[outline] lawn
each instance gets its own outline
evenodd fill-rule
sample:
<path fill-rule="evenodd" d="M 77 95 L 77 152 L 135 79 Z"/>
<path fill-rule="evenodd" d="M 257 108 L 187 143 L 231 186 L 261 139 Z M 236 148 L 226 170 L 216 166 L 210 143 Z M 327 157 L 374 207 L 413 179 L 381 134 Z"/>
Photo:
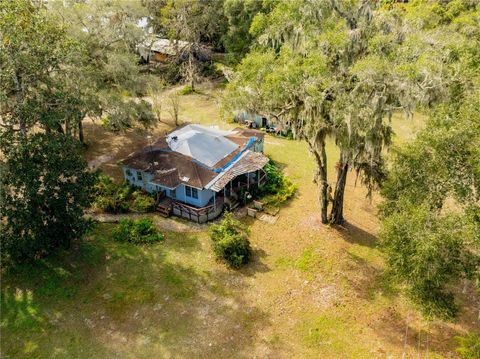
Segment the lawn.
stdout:
<path fill-rule="evenodd" d="M 347 188 L 345 213 L 348 223 L 340 230 L 320 225 L 315 186 L 312 182 L 314 163 L 304 143 L 268 136 L 265 147 L 267 154 L 280 163 L 299 188 L 297 196 L 283 207 L 275 224 L 243 218 L 251 228 L 251 240 L 254 251 L 254 261 L 240 271 L 230 270 L 214 259 L 205 226 L 190 226 L 179 220 L 179 229 L 174 231 L 163 223 L 164 219 L 155 217 L 160 228 L 168 228 L 165 242 L 149 246 L 138 246 L 114 242 L 111 237 L 113 224 L 100 224 L 84 239 L 74 244 L 70 251 L 36 264 L 3 274 L 1 303 L 2 357 L 10 358 L 320 358 L 455 357 L 455 336 L 480 330 L 478 318 L 478 300 L 468 289 L 460 296 L 464 306 L 458 318 L 453 322 L 427 321 L 388 279 L 377 240 L 378 224 L 375 214 L 378 194 L 371 201 L 365 198 L 366 190 L 355 183 L 354 174 L 350 175 Z M 133 130 L 120 134 L 112 134 L 93 124 L 86 124 L 86 138 L 90 145 L 86 153 L 87 158 L 97 164 L 106 172 L 119 178 L 117 161 L 146 142 L 146 132 Z M 181 97 L 181 120 L 221 123 L 217 90 L 205 87 L 204 92 Z M 408 124 L 400 117 L 394 117 L 394 126 L 398 133 L 397 144 L 413 136 L 416 128 L 421 128 L 422 118 L 417 116 Z M 162 124 L 153 131 L 157 136 L 168 129 L 169 124 Z M 338 157 L 333 144 L 328 143 L 329 156 Z M 329 178 L 333 180 L 335 163 L 331 161 Z"/>

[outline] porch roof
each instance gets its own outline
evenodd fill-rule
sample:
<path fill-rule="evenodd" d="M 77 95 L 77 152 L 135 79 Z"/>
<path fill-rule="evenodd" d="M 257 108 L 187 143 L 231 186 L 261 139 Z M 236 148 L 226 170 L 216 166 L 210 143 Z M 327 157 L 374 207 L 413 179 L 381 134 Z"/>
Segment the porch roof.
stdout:
<path fill-rule="evenodd" d="M 256 171 L 262 169 L 269 161 L 268 157 L 267 157 L 261 153 L 248 150 L 247 149 L 237 161 L 218 176 L 208 184 L 204 187 L 217 192 L 221 191 L 230 181 L 239 175 Z"/>

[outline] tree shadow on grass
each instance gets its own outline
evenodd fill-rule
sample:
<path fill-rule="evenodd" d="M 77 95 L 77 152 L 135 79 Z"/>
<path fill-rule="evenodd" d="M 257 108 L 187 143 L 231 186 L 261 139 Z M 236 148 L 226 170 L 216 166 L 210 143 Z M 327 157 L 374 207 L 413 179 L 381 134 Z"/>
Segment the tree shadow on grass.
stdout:
<path fill-rule="evenodd" d="M 268 255 L 263 249 L 256 248 L 252 250 L 252 258 L 249 264 L 243 268 L 238 272 L 247 276 L 254 276 L 258 273 L 263 273 L 271 271 L 271 268 L 265 264 L 262 260 L 264 258 Z"/>
<path fill-rule="evenodd" d="M 350 288 L 354 290 L 357 296 L 363 300 L 370 302 L 377 307 L 375 314 L 368 325 L 383 341 L 390 343 L 397 348 L 403 348 L 406 355 L 423 355 L 429 352 L 448 357 L 452 355 L 455 346 L 454 337 L 462 334 L 465 329 L 469 331 L 478 329 L 478 321 L 472 325 L 472 314 L 478 310 L 471 298 L 462 310 L 462 316 L 455 320 L 457 325 L 453 326 L 443 321 L 439 320 L 428 322 L 426 318 L 422 319 L 422 315 L 420 311 L 411 310 L 406 312 L 397 306 L 396 298 L 402 295 L 401 289 L 392 276 L 382 266 L 366 257 L 371 249 L 356 247 L 361 255 L 355 253 L 354 247 L 350 247 L 346 253 L 349 259 L 347 271 L 345 278 Z"/>
<path fill-rule="evenodd" d="M 100 245 L 94 245 L 86 241 L 74 242 L 70 251 L 63 251 L 32 263 L 27 263 L 10 268 L 3 273 L 2 278 L 1 301 L 2 354 L 7 357 L 26 358 L 36 357 L 41 358 L 51 358 L 67 350 L 74 356 L 81 352 L 86 356 L 105 353 L 101 345 L 97 345 L 94 339 L 85 342 L 84 338 L 73 333 L 50 337 L 46 333 L 55 332 L 62 324 L 69 310 L 64 307 L 65 303 L 73 302 L 79 293 L 79 288 L 88 283 L 97 270 L 103 271 L 104 266 L 105 248 Z"/>
<path fill-rule="evenodd" d="M 149 253 L 145 254 L 148 272 L 144 277 L 138 273 L 146 273 L 143 268 L 129 275 L 127 270 L 123 275 L 127 277 L 121 286 L 111 285 L 121 293 L 114 293 L 115 305 L 105 305 L 103 312 L 97 315 L 110 318 L 110 340 L 118 341 L 115 345 L 121 352 L 126 351 L 149 357 L 159 356 L 159 347 L 163 356 L 178 357 L 248 357 L 255 340 L 257 330 L 269 324 L 268 315 L 246 301 L 242 293 L 247 287 L 242 273 L 226 268 L 223 264 L 211 267 L 198 266 L 184 256 L 195 257 L 195 253 L 185 253 L 175 246 L 169 248 L 169 252 L 163 260 L 156 260 Z M 129 268 L 139 262 L 117 263 L 123 268 Z M 142 301 L 134 300 L 140 290 L 147 292 L 141 295 Z M 133 289 L 131 294 L 129 288 Z"/>
<path fill-rule="evenodd" d="M 355 274 L 346 277 L 350 287 L 354 289 L 359 297 L 365 300 L 372 301 L 379 295 L 389 298 L 394 298 L 399 294 L 399 290 L 391 276 L 384 270 L 378 267 L 360 256 L 353 253 L 347 252 L 349 259 L 349 271 Z"/>
<path fill-rule="evenodd" d="M 183 232 L 183 233 L 168 231 L 164 232 L 166 240 L 171 243 L 169 244 L 176 249 L 175 250 L 185 253 L 193 253 L 199 251 L 202 247 L 201 243 L 199 239 L 199 235 L 194 232 Z"/>
<path fill-rule="evenodd" d="M 378 237 L 366 231 L 354 224 L 346 222 L 340 227 L 340 226 L 333 227 L 336 231 L 342 238 L 348 242 L 357 244 L 368 247 L 373 248 L 378 246 Z"/>
<path fill-rule="evenodd" d="M 269 324 L 268 315 L 244 299 L 243 291 L 247 288 L 243 274 L 214 265 L 197 265 L 195 258 L 205 255 L 195 236 L 183 233 L 188 250 L 184 251 L 178 244 L 161 243 L 150 246 L 135 246 L 130 244 L 113 242 L 109 236 L 113 225 L 101 225 L 92 238 L 81 241 L 70 251 L 11 271 L 2 277 L 2 355 L 21 358 L 73 357 L 77 358 L 106 357 L 250 357 L 258 330 Z"/>

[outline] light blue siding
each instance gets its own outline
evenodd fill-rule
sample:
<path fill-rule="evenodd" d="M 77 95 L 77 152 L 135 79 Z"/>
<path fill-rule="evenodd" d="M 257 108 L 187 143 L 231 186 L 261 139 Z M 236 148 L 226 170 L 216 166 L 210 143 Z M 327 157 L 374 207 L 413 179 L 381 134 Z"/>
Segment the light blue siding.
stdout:
<path fill-rule="evenodd" d="M 208 189 L 198 190 L 198 198 L 188 197 L 186 195 L 185 185 L 181 184 L 174 191 L 176 196 L 173 196 L 172 190 L 166 187 L 161 186 L 151 182 L 153 175 L 144 171 L 139 171 L 124 166 L 122 169 L 126 181 L 134 186 L 142 188 L 150 193 L 157 192 L 162 190 L 166 192 L 166 196 L 197 207 L 205 207 L 213 196 L 213 191 Z M 137 172 L 140 172 L 142 176 L 142 180 L 138 180 Z"/>
<path fill-rule="evenodd" d="M 186 196 L 186 192 L 185 185 L 181 184 L 176 188 L 176 192 L 177 200 L 199 207 L 203 207 L 207 205 L 207 204 L 213 196 L 213 191 L 208 189 L 200 190 L 198 190 L 198 199 L 192 197 L 188 197 Z"/>
<path fill-rule="evenodd" d="M 123 168 L 122 168 L 125 180 L 132 185 L 143 188 L 144 189 L 149 192 L 153 192 L 153 190 L 149 184 L 150 181 L 153 177 L 153 175 L 147 172 L 142 171 L 138 171 L 124 166 Z M 140 181 L 138 178 L 138 173 L 141 173 L 142 178 Z"/>

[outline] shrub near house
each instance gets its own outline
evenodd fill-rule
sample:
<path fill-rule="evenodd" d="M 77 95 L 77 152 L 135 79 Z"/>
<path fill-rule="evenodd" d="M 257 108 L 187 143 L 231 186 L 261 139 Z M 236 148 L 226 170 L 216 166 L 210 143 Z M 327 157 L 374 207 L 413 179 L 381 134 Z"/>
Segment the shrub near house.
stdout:
<path fill-rule="evenodd" d="M 231 213 L 226 212 L 223 220 L 218 224 L 211 225 L 209 233 L 213 243 L 213 249 L 217 258 L 224 260 L 233 268 L 238 268 L 247 263 L 251 257 L 251 249 L 248 237 L 248 229 L 240 222 L 232 218 Z"/>
<path fill-rule="evenodd" d="M 147 218 L 142 218 L 137 220 L 127 219 L 121 220 L 116 228 L 113 233 L 113 238 L 118 241 L 123 242 L 127 242 L 135 244 L 151 244 L 160 241 L 164 240 L 164 235 L 157 230 L 151 219 Z"/>
<path fill-rule="evenodd" d="M 111 213 L 115 214 L 120 213 L 126 213 L 132 211 L 143 213 L 149 212 L 154 210 L 155 200 L 152 195 L 148 194 L 143 191 L 125 183 L 121 185 L 116 184 L 111 177 L 104 175 L 99 175 L 97 182 L 95 185 L 94 189 L 96 197 L 93 204 L 93 208 L 107 213 Z"/>
<path fill-rule="evenodd" d="M 241 191 L 239 197 L 240 201 L 244 204 L 249 201 L 246 195 L 251 194 L 253 199 L 259 199 L 263 203 L 265 207 L 273 209 L 276 208 L 278 209 L 280 205 L 284 203 L 293 197 L 297 191 L 297 187 L 288 176 L 285 175 L 282 170 L 271 158 L 269 162 L 264 168 L 266 175 L 266 181 L 261 187 L 257 186 L 252 187 L 248 190 Z"/>
<path fill-rule="evenodd" d="M 264 196 L 263 201 L 265 204 L 278 205 L 283 203 L 293 197 L 297 190 L 297 186 L 292 182 L 290 178 L 286 176 L 274 161 L 270 159 L 269 163 L 263 168 L 267 174 L 266 181 L 265 185 L 261 189 L 261 195 Z"/>

